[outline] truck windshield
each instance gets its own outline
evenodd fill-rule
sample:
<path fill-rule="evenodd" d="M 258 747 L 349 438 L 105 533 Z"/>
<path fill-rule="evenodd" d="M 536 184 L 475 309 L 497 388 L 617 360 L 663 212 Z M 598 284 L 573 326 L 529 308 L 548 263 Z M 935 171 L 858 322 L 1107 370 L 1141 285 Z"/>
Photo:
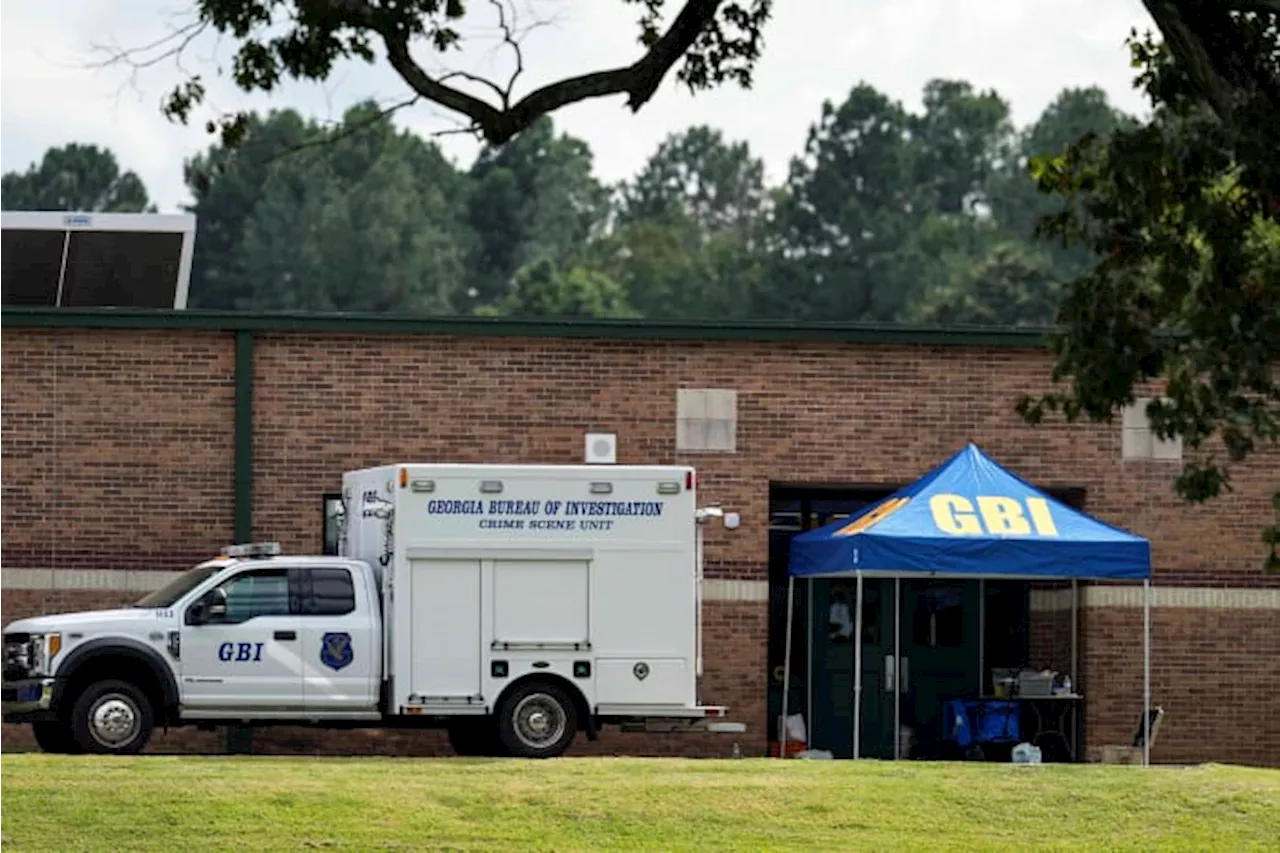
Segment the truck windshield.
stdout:
<path fill-rule="evenodd" d="M 140 599 L 133 606 L 138 608 L 160 608 L 169 607 L 194 587 L 221 569 L 222 565 L 215 564 L 193 568 L 163 586 Z"/>

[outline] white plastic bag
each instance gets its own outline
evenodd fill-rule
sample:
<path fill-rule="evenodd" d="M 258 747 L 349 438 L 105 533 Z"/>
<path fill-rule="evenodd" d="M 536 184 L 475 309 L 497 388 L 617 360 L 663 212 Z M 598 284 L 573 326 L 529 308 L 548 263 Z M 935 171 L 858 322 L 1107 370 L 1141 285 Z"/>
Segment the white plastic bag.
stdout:
<path fill-rule="evenodd" d="M 1041 763 L 1042 755 L 1040 748 L 1029 743 L 1023 742 L 1014 747 L 1012 751 L 1012 762 L 1016 764 L 1022 764 L 1037 765 Z"/>
<path fill-rule="evenodd" d="M 797 742 L 807 743 L 807 738 L 806 727 L 803 714 L 791 714 L 786 718 L 785 731 L 785 737 L 781 740 Z M 779 728 L 783 729 L 781 716 L 779 718 Z"/>

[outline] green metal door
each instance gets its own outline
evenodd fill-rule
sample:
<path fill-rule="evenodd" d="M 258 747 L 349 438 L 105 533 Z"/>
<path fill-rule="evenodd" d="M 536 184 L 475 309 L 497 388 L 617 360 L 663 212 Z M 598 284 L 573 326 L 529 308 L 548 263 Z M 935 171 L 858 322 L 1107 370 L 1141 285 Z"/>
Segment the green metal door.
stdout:
<path fill-rule="evenodd" d="M 942 580 L 902 579 L 901 584 L 901 641 L 898 671 L 901 723 L 912 730 L 914 745 L 912 756 L 938 757 L 943 728 L 942 707 L 947 700 L 975 694 L 979 688 L 980 619 L 979 582 L 975 580 Z"/>
<path fill-rule="evenodd" d="M 830 750 L 836 758 L 853 758 L 855 631 L 856 580 L 851 579 L 813 581 L 811 637 L 812 658 L 811 665 L 812 705 L 810 743 L 813 748 Z M 863 579 L 861 740 L 860 758 L 893 758 L 893 710 L 891 689 L 886 683 L 886 668 L 893 651 L 893 580 Z"/>

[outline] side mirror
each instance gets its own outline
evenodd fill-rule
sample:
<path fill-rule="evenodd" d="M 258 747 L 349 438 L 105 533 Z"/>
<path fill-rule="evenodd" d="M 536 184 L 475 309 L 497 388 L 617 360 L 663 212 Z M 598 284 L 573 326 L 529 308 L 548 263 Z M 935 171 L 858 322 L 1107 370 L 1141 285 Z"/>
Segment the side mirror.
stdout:
<path fill-rule="evenodd" d="M 211 621 L 224 619 L 227 612 L 227 594 L 225 589 L 220 586 L 209 591 L 202 599 L 205 606 L 205 619 Z"/>
<path fill-rule="evenodd" d="M 226 591 L 221 588 L 215 588 L 207 593 L 191 605 L 187 612 L 186 622 L 190 625 L 199 625 L 225 618 L 227 609 L 226 600 Z"/>

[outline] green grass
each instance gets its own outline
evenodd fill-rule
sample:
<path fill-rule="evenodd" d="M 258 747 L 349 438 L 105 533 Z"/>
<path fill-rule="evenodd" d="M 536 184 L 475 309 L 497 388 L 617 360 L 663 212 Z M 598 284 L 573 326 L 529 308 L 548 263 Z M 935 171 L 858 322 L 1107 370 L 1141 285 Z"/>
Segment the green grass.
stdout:
<path fill-rule="evenodd" d="M 2 841 L 5 851 L 344 850 L 909 850 L 1044 848 L 1237 850 L 1280 846 L 1280 771 L 1213 766 L 1187 768 L 810 761 L 573 759 L 544 762 L 394 759 L 140 757 L 125 760 L 34 755 L 6 755 L 2 762 Z"/>

